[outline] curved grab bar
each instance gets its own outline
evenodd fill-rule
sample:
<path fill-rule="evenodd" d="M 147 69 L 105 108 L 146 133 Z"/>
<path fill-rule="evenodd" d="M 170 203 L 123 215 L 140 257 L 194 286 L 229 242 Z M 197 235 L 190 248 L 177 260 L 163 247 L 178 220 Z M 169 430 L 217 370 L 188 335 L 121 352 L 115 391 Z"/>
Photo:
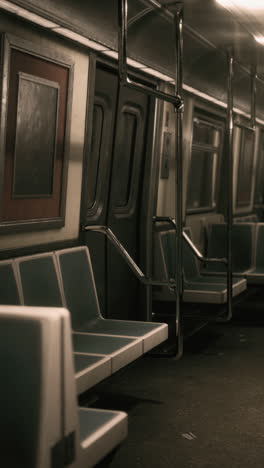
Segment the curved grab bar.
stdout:
<path fill-rule="evenodd" d="M 225 258 L 212 258 L 203 256 L 196 246 L 194 244 L 187 234 L 183 231 L 182 234 L 183 238 L 192 250 L 195 255 L 198 259 L 199 260 L 205 263 L 213 262 L 214 263 L 222 263 L 227 264 L 227 259 Z M 174 228 L 177 233 L 177 227 L 175 219 L 170 217 L 162 217 L 156 216 L 152 218 L 154 222 L 166 222 L 171 224 Z"/>
<path fill-rule="evenodd" d="M 230 321 L 232 317 L 232 269 L 230 265 L 230 250 L 229 253 L 229 261 L 225 258 L 208 258 L 203 256 L 190 239 L 184 231 L 182 234 L 183 238 L 190 247 L 198 259 L 204 262 L 213 262 L 224 263 L 226 267 L 227 271 L 227 311 L 226 318 L 220 319 L 218 320 L 222 321 Z M 170 217 L 166 217 L 154 216 L 153 219 L 154 222 L 166 222 L 171 224 L 174 228 L 177 233 L 177 225 L 175 219 Z M 227 234 L 230 235 L 230 229 Z"/>
<path fill-rule="evenodd" d="M 118 12 L 119 16 L 118 27 L 118 64 L 119 76 L 120 84 L 140 91 L 148 95 L 152 95 L 156 98 L 172 103 L 176 109 L 181 110 L 183 107 L 183 99 L 177 92 L 175 84 L 175 93 L 173 94 L 166 93 L 137 82 L 129 78 L 127 68 L 127 40 L 128 18 L 128 9 L 127 0 L 119 0 L 119 7 Z M 172 14 L 159 3 L 151 1 L 151 4 L 173 18 L 175 25 L 175 29 L 177 29 L 177 15 Z"/>
<path fill-rule="evenodd" d="M 146 285 L 157 286 L 168 286 L 172 288 L 176 288 L 176 282 L 172 279 L 168 281 L 163 281 L 153 280 L 152 278 L 148 278 L 141 270 L 129 254 L 125 248 L 112 231 L 111 229 L 106 226 L 100 225 L 95 226 L 84 226 L 83 230 L 87 231 L 91 231 L 98 232 L 104 234 L 108 238 L 118 251 L 122 257 L 136 276 L 140 281 L 142 283 Z"/>

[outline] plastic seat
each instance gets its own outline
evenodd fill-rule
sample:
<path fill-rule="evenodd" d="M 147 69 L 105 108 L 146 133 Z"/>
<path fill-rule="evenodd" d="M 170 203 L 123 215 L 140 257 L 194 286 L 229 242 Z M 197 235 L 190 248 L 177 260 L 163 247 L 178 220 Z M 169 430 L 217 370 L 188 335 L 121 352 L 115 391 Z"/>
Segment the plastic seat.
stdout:
<path fill-rule="evenodd" d="M 184 282 L 184 290 L 183 299 L 185 302 L 204 303 L 211 304 L 209 303 L 218 304 L 223 304 L 227 302 L 227 286 L 223 284 L 218 284 L 202 283 L 194 282 L 196 283 Z M 234 297 L 234 290 L 233 295 Z"/>
<path fill-rule="evenodd" d="M 82 354 L 89 353 L 95 353 L 111 357 L 111 372 L 113 373 L 138 358 L 142 355 L 142 341 L 138 339 L 118 336 L 87 333 L 79 333 L 73 332 L 73 346 L 75 351 Z"/>
<path fill-rule="evenodd" d="M 198 261 L 190 248 L 185 241 L 183 244 L 183 257 L 184 273 L 187 287 L 190 288 L 188 283 L 199 284 L 197 285 L 207 284 L 210 291 L 210 284 L 212 288 L 216 285 L 221 285 L 225 287 L 224 298 L 224 303 L 227 299 L 227 282 L 226 277 L 216 276 L 211 275 L 201 274 L 199 268 Z M 232 281 L 232 294 L 234 298 L 236 296 L 247 289 L 247 282 L 244 278 L 238 277 L 233 276 Z M 184 230 L 190 239 L 192 239 L 192 236 L 190 228 L 185 228 Z"/>
<path fill-rule="evenodd" d="M 14 264 L 14 260 L 5 260 L 0 262 L 0 304 L 7 305 L 20 305 L 22 300 L 21 295 L 21 291 L 19 291 L 19 287 L 16 276 Z"/>
<path fill-rule="evenodd" d="M 249 284 L 261 285 L 264 284 L 264 223 L 258 223 L 256 227 L 256 243 L 254 263 L 254 267 L 251 271 L 247 273 L 246 277 Z"/>
<path fill-rule="evenodd" d="M 17 306 L 0 306 L 0 343 L 1 381 L 0 392 L 1 432 L 0 449 L 1 466 L 12 468 L 22 467 L 33 468 L 40 466 L 49 467 L 52 450 L 61 438 L 61 427 L 60 423 L 62 402 L 59 388 L 61 383 L 60 372 L 60 339 L 59 332 L 56 322 L 60 324 L 60 314 L 55 313 L 48 318 L 46 309 L 34 309 Z"/>
<path fill-rule="evenodd" d="M 126 413 L 119 411 L 113 411 L 90 408 L 79 408 L 76 415 L 77 406 L 76 401 L 76 381 L 74 380 L 72 338 L 70 316 L 69 311 L 64 308 L 63 321 L 63 358 L 64 356 L 65 401 L 67 406 L 68 418 L 65 415 L 65 424 L 67 428 L 67 434 L 71 434 L 74 432 L 71 426 L 71 421 L 77 421 L 76 430 L 77 461 L 76 468 L 86 468 L 93 467 L 123 441 L 127 435 L 127 417 Z"/>
<path fill-rule="evenodd" d="M 78 394 L 84 392 L 95 385 L 111 375 L 112 371 L 112 365 L 110 356 L 99 355 L 95 354 L 85 354 L 74 352 L 74 361 L 75 375 Z"/>
<path fill-rule="evenodd" d="M 115 337 L 115 346 L 113 346 L 113 337 L 100 334 L 82 337 L 82 347 L 75 337 L 74 342 L 74 351 L 80 353 L 91 354 L 88 358 L 75 356 L 75 363 L 78 367 L 76 374 L 78 393 L 81 393 L 110 375 L 116 369 L 131 362 L 143 354 L 143 346 L 141 340 L 137 339 L 127 339 L 120 337 Z M 23 294 L 23 301 L 25 305 L 33 306 L 60 307 L 64 306 L 64 299 L 58 275 L 58 269 L 56 259 L 53 252 L 39 254 L 17 258 L 15 261 Z M 83 368 L 86 361 L 87 367 Z"/>
<path fill-rule="evenodd" d="M 56 254 L 60 270 L 62 285 L 65 297 L 65 306 L 70 310 L 72 317 L 73 329 L 82 333 L 87 332 L 95 334 L 103 334 L 114 337 L 122 337 L 128 343 L 130 338 L 139 339 L 143 342 L 143 352 L 145 353 L 168 338 L 168 324 L 147 322 L 105 319 L 101 315 L 90 257 L 87 247 L 81 246 L 79 247 L 56 251 Z"/>
<path fill-rule="evenodd" d="M 235 274 L 243 276 L 247 274 L 253 267 L 253 254 L 255 246 L 255 235 L 256 223 L 237 223 L 232 225 L 232 250 L 233 262 L 232 269 Z M 208 226 L 208 240 L 207 257 L 226 257 L 226 223 L 221 224 L 213 224 Z M 215 263 L 209 263 L 204 271 L 209 274 L 212 273 L 225 273 L 225 267 L 223 264 Z"/>
<path fill-rule="evenodd" d="M 93 467 L 112 450 L 121 443 L 127 434 L 127 416 L 124 412 L 85 408 L 78 411 L 73 366 L 70 318 L 68 311 L 62 308 L 41 308 L 17 306 L 0 306 L 0 352 L 1 372 L 0 403 L 2 435 L 0 441 L 1 455 L 1 465 L 10 468 L 58 468 L 64 466 L 71 466 L 71 468 L 86 468 Z"/>
<path fill-rule="evenodd" d="M 217 277 L 204 277 L 200 274 L 197 263 L 189 247 L 184 241 L 183 246 L 183 257 L 184 281 L 184 288 L 183 299 L 185 302 L 202 303 L 209 303 L 222 304 L 227 301 L 227 286 L 225 278 Z M 161 269 L 166 279 L 175 278 L 176 262 L 176 235 L 174 229 L 168 229 L 157 232 L 157 246 L 160 250 L 159 256 Z M 246 289 L 246 280 L 239 278 L 234 280 L 233 285 L 233 296 L 237 295 L 241 292 Z M 154 296 L 158 300 L 176 300 L 173 293 L 168 287 L 166 291 L 159 292 Z"/>

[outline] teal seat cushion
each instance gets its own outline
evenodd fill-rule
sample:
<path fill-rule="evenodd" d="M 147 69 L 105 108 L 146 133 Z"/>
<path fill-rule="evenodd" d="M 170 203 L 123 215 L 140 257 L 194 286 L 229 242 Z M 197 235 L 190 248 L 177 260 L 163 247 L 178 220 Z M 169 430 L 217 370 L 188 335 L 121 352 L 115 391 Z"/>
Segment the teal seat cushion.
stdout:
<path fill-rule="evenodd" d="M 88 258 L 86 248 L 69 249 L 69 251 L 59 252 L 58 250 L 57 255 L 59 260 L 63 284 L 67 307 L 70 311 L 72 320 L 72 326 L 74 330 L 81 330 L 86 323 L 90 321 L 101 317 L 97 300 L 97 296 L 93 276 L 92 267 Z"/>
<path fill-rule="evenodd" d="M 21 467 L 36 468 L 37 464 L 37 449 L 39 425 L 41 414 L 41 387 L 42 383 L 41 352 L 41 335 L 40 324 L 33 320 L 26 320 L 22 317 L 15 320 L 7 317 L 1 319 L 0 334 L 1 383 L 0 388 L 1 440 L 1 460 L 8 459 L 8 464 L 3 466 L 14 468 Z M 19 454 L 19 465 L 12 465 L 16 459 L 11 453 Z"/>
<path fill-rule="evenodd" d="M 135 340 L 131 338 L 120 337 L 100 335 L 85 334 L 79 333 L 73 333 L 73 347 L 75 352 L 86 353 L 92 353 L 97 354 L 108 355 L 117 352 L 121 350 L 121 352 L 126 345 L 134 344 Z"/>
<path fill-rule="evenodd" d="M 91 408 L 85 409 L 79 408 L 78 414 L 79 418 L 80 428 L 80 438 L 81 442 L 90 436 L 95 436 L 96 432 L 101 430 L 102 426 L 110 424 L 115 416 L 116 416 L 116 412 L 113 412 L 105 410 L 99 410 Z"/>
<path fill-rule="evenodd" d="M 240 223 L 232 225 L 232 241 L 233 271 L 236 273 L 242 273 L 252 268 L 253 257 L 252 259 L 253 251 L 253 232 L 254 224 L 250 223 Z M 208 244 L 207 257 L 218 257 L 222 258 L 227 256 L 226 237 L 226 224 L 215 224 L 208 227 Z M 225 264 L 214 263 L 209 263 L 205 269 L 209 271 L 226 272 Z"/>
<path fill-rule="evenodd" d="M 82 327 L 82 332 L 86 332 L 117 335 L 136 337 L 140 338 L 145 336 L 146 334 L 157 331 L 161 328 L 161 323 L 145 322 L 138 322 L 109 319 L 98 319 Z"/>
<path fill-rule="evenodd" d="M 61 307 L 63 304 L 57 276 L 54 263 L 53 256 L 52 254 L 45 256 L 39 256 L 25 257 L 18 261 L 24 298 L 25 305 L 33 306 L 56 307 Z"/>
<path fill-rule="evenodd" d="M 20 303 L 19 295 L 14 273 L 11 262 L 1 262 L 0 265 L 0 304 L 7 305 L 19 305 Z"/>
<path fill-rule="evenodd" d="M 75 373 L 81 372 L 82 371 L 86 369 L 87 369 L 88 372 L 88 368 L 96 364 L 100 363 L 104 358 L 100 356 L 85 355 L 79 354 L 74 354 L 74 363 Z"/>

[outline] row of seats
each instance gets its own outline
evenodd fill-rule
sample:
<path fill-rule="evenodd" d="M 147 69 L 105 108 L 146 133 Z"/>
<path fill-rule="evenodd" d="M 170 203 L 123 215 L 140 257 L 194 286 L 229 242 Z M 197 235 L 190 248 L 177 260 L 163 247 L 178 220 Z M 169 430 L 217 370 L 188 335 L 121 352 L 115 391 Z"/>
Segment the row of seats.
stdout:
<path fill-rule="evenodd" d="M 1 430 L 0 449 L 1 466 L 9 468 L 62 468 L 66 466 L 70 468 L 90 468 L 94 466 L 110 452 L 120 444 L 127 434 L 127 416 L 125 412 L 77 407 L 70 318 L 68 310 L 61 308 L 40 308 L 21 306 L 0 306 L 0 361 L 1 375 L 0 398 Z"/>
<path fill-rule="evenodd" d="M 247 280 L 248 284 L 264 284 L 264 223 L 240 223 L 232 225 L 232 250 L 233 264 L 232 266 L 234 274 L 244 276 Z M 207 255 L 211 257 L 219 257 L 226 256 L 226 223 L 222 224 L 213 224 L 208 226 L 207 241 Z M 223 274 L 224 271 L 220 264 L 214 263 L 207 265 L 206 270 L 207 274 Z"/>
<path fill-rule="evenodd" d="M 227 290 L 226 279 L 219 276 L 207 275 L 201 275 L 198 262 L 190 247 L 184 240 L 183 242 L 183 261 L 184 283 L 183 302 L 224 304 L 227 300 Z M 176 231 L 163 225 L 157 227 L 155 235 L 155 256 L 154 260 L 155 272 L 155 277 L 162 279 L 166 279 L 175 278 L 176 264 Z M 155 301 L 169 301 L 176 300 L 172 289 L 167 287 L 157 288 L 154 294 Z M 239 277 L 233 277 L 232 292 L 233 296 L 237 296 L 245 290 L 247 286 L 246 279 Z M 191 233 L 190 228 L 185 228 L 186 233 L 191 240 Z"/>
<path fill-rule="evenodd" d="M 221 224 L 225 222 L 224 214 L 211 212 L 209 213 L 202 213 L 195 215 L 187 215 L 186 220 L 186 227 L 189 227 L 191 229 L 194 242 L 197 247 L 202 252 L 204 252 L 205 242 L 205 234 L 207 231 L 208 225 L 213 224 Z M 250 214 L 242 216 L 237 216 L 233 218 L 233 223 L 249 223 L 247 222 L 258 223 L 258 218 L 257 214 Z"/>
<path fill-rule="evenodd" d="M 78 247 L 11 259 L 0 262 L 0 304 L 20 305 L 46 307 L 64 307 L 70 310 L 73 333 L 74 362 L 77 382 L 77 390 L 79 394 L 87 390 L 102 380 L 139 357 L 168 338 L 168 324 L 104 319 L 101 315 L 89 252 L 86 246 Z"/>

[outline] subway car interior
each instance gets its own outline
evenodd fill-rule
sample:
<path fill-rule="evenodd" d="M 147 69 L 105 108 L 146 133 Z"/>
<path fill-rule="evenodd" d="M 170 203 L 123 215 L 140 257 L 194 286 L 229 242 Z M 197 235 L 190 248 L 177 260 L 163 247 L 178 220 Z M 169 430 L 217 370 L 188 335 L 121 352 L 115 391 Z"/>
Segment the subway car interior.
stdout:
<path fill-rule="evenodd" d="M 0 162 L 0 448 L 0 466 L 4 468 L 169 468 L 264 468 L 264 381 L 263 377 L 264 339 L 264 0 L 11 0 L 0 0 L 1 61 Z"/>

